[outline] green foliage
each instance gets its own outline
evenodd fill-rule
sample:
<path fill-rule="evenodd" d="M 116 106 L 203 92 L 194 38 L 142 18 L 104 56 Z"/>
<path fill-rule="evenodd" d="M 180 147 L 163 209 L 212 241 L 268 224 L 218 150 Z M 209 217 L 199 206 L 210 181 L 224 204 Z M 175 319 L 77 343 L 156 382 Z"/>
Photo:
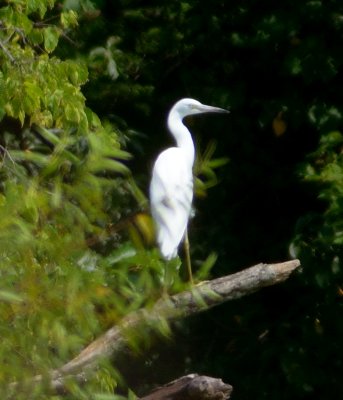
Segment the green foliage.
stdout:
<path fill-rule="evenodd" d="M 164 265 L 157 252 L 136 248 L 127 234 L 136 205 L 135 194 L 139 193 L 126 164 L 131 156 L 121 148 L 122 137 L 110 122 L 104 122 L 87 106 L 81 89 L 88 79 L 87 63 L 79 60 L 63 59 L 51 54 L 59 49 L 60 43 L 77 25 L 77 13 L 72 10 L 63 11 L 52 1 L 10 1 L 0 11 L 1 26 L 0 33 L 0 137 L 1 147 L 0 208 L 1 228 L 0 233 L 1 275 L 0 294 L 0 334 L 2 341 L 0 348 L 0 386 L 1 398 L 42 398 L 47 388 L 30 385 L 30 378 L 60 367 L 75 356 L 89 342 L 128 313 L 148 304 L 158 297 L 164 285 Z M 82 388 L 71 379 L 66 385 L 74 398 L 111 398 L 120 378 L 114 367 L 105 362 Z M 149 336 L 142 333 L 142 339 L 136 335 L 129 339 L 133 348 L 138 348 L 140 342 L 149 341 Z M 163 334 L 170 333 L 162 320 L 161 325 L 154 327 Z M 109 59 L 112 65 L 108 70 L 113 79 L 113 60 Z M 10 382 L 19 382 L 20 386 L 9 387 Z M 27 387 L 21 387 L 22 382 L 28 382 Z"/>
<path fill-rule="evenodd" d="M 60 36 L 65 34 L 64 30 L 76 24 L 76 15 L 72 10 L 61 14 L 61 22 L 56 25 L 46 23 L 42 20 L 48 8 L 52 8 L 54 1 L 33 1 L 20 3 L 15 2 L 13 6 L 9 5 L 0 9 L 0 16 L 3 25 L 0 34 L 0 39 L 2 43 L 1 64 L 1 80 L 2 94 L 0 102 L 0 119 L 6 115 L 20 121 L 23 126 L 26 119 L 30 126 L 34 123 L 48 127 L 52 126 L 67 129 L 74 127 L 76 123 L 79 131 L 88 129 L 89 121 L 85 112 L 85 100 L 79 88 L 87 81 L 87 68 L 79 62 L 65 61 L 46 55 L 54 51 L 58 43 Z M 39 12 L 39 20 L 30 19 L 30 14 Z"/>
<path fill-rule="evenodd" d="M 207 146 L 202 155 L 199 150 L 196 152 L 197 156 L 195 163 L 194 169 L 195 181 L 195 194 L 200 197 L 205 196 L 208 189 L 217 185 L 218 183 L 218 178 L 215 169 L 222 167 L 228 162 L 228 159 L 224 157 L 222 158 L 214 158 L 214 155 L 217 145 L 213 140 Z"/>
<path fill-rule="evenodd" d="M 275 3 L 270 1 L 158 1 L 148 6 L 137 1 L 116 2 L 65 0 L 62 4 L 44 0 L 20 1 L 8 1 L 0 10 L 0 148 L 2 156 L 0 210 L 0 249 L 2 257 L 0 295 L 1 335 L 4 344 L 0 349 L 0 384 L 23 379 L 63 364 L 103 330 L 133 310 L 154 303 L 167 279 L 174 291 L 181 290 L 179 259 L 167 270 L 153 247 L 153 235 L 144 194 L 149 177 L 147 161 L 167 144 L 163 126 L 165 113 L 177 98 L 192 96 L 208 104 L 231 108 L 231 116 L 218 122 L 210 118 L 188 121 L 200 144 L 197 149 L 196 216 L 191 222 L 192 262 L 202 280 L 209 274 L 225 274 L 261 261 L 284 260 L 290 255 L 300 257 L 303 270 L 285 285 L 201 316 L 190 324 L 188 337 L 181 337 L 175 348 L 164 345 L 143 363 L 144 378 L 125 376 L 134 389 L 142 389 L 142 382 L 156 384 L 191 371 L 205 371 L 235 384 L 235 391 L 240 398 L 296 398 L 339 396 L 342 371 L 341 341 L 343 229 L 342 100 L 340 95 L 343 39 L 342 6 L 338 0 Z M 70 381 L 72 398 L 109 398 L 120 379 L 110 365 L 102 365 L 98 374 L 82 388 Z M 144 331 L 130 337 L 134 349 L 151 339 Z M 129 154 L 121 149 L 124 143 L 136 156 L 131 165 L 136 182 L 127 170 Z M 163 323 L 157 329 L 167 337 L 171 332 Z"/>
<path fill-rule="evenodd" d="M 342 155 L 343 137 L 341 133 L 337 131 L 322 135 L 317 150 L 310 154 L 308 163 L 304 164 L 302 171 L 302 175 L 305 180 L 315 185 L 319 190 L 319 197 L 324 207 L 323 213 L 314 213 L 308 214 L 298 221 L 297 235 L 293 244 L 293 250 L 300 256 L 312 262 L 315 255 L 326 260 L 329 268 L 316 267 L 316 272 L 313 277 L 317 285 L 322 288 L 339 285 L 339 280 L 342 275 L 342 263 L 341 259 L 343 240 L 342 224 L 343 218 L 343 160 Z"/>

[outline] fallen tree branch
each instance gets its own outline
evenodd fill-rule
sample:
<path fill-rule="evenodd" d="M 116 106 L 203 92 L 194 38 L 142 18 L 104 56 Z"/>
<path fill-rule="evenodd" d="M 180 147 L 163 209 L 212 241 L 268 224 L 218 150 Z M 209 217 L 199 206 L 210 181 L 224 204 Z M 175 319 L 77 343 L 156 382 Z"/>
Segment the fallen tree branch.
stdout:
<path fill-rule="evenodd" d="M 85 380 L 85 374 L 92 372 L 102 359 L 118 354 L 128 349 L 128 337 L 133 334 L 139 335 L 142 330 L 153 326 L 163 319 L 170 321 L 187 317 L 209 309 L 224 302 L 242 297 L 254 292 L 264 287 L 270 286 L 284 281 L 300 264 L 299 259 L 285 262 L 273 264 L 259 264 L 237 273 L 202 283 L 193 287 L 189 290 L 157 301 L 151 309 L 142 309 L 127 315 L 120 324 L 113 327 L 91 343 L 78 355 L 65 365 L 49 374 L 51 391 L 60 392 L 63 387 L 63 380 L 73 377 L 81 382 Z M 36 383 L 47 380 L 46 376 L 37 376 L 32 380 Z M 19 383 L 11 383 L 13 388 Z"/>
<path fill-rule="evenodd" d="M 191 374 L 175 380 L 167 384 L 157 388 L 148 395 L 139 399 L 142 400 L 225 400 L 229 399 L 233 388 L 230 384 L 225 384 L 221 379 L 205 376 L 200 376 L 196 374 Z"/>

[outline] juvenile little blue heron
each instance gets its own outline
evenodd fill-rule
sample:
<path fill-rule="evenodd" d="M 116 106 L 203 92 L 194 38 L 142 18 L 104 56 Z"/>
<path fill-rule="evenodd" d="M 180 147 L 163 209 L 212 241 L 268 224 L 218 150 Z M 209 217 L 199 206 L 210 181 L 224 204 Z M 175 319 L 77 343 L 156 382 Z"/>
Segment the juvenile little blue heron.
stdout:
<path fill-rule="evenodd" d="M 190 214 L 193 195 L 193 174 L 192 170 L 194 162 L 195 151 L 193 141 L 190 133 L 188 129 L 183 123 L 183 118 L 187 116 L 203 113 L 226 113 L 230 111 L 202 104 L 198 101 L 190 98 L 185 98 L 178 101 L 171 109 L 169 113 L 167 122 L 169 130 L 176 140 L 177 147 L 172 147 L 165 150 L 159 155 L 153 167 L 152 178 L 150 186 L 150 196 L 151 212 L 155 223 L 157 234 L 157 242 L 162 255 L 167 261 L 177 256 L 177 248 L 184 237 L 186 248 L 187 266 L 190 280 L 192 283 L 192 276 L 188 246 L 187 225 Z"/>

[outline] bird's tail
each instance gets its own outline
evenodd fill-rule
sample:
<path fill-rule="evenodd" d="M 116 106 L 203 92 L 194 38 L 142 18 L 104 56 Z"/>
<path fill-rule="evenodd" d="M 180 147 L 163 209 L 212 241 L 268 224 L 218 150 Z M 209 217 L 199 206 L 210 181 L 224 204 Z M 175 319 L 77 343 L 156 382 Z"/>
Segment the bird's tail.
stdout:
<path fill-rule="evenodd" d="M 158 242 L 161 253 L 164 259 L 169 260 L 176 257 L 177 256 L 177 252 L 178 246 L 179 243 L 175 244 L 175 241 L 170 238 L 168 234 L 160 234 L 158 237 Z"/>

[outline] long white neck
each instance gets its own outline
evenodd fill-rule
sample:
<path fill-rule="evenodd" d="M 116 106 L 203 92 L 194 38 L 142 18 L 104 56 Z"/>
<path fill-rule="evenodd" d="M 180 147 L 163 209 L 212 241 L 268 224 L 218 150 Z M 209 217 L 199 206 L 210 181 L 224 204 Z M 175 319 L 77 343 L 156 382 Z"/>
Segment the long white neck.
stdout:
<path fill-rule="evenodd" d="M 193 166 L 194 160 L 195 151 L 193 141 L 190 133 L 187 127 L 184 125 L 180 116 L 178 113 L 172 110 L 169 114 L 167 123 L 170 131 L 174 137 L 176 141 L 178 147 L 184 150 L 189 162 L 191 166 Z"/>

